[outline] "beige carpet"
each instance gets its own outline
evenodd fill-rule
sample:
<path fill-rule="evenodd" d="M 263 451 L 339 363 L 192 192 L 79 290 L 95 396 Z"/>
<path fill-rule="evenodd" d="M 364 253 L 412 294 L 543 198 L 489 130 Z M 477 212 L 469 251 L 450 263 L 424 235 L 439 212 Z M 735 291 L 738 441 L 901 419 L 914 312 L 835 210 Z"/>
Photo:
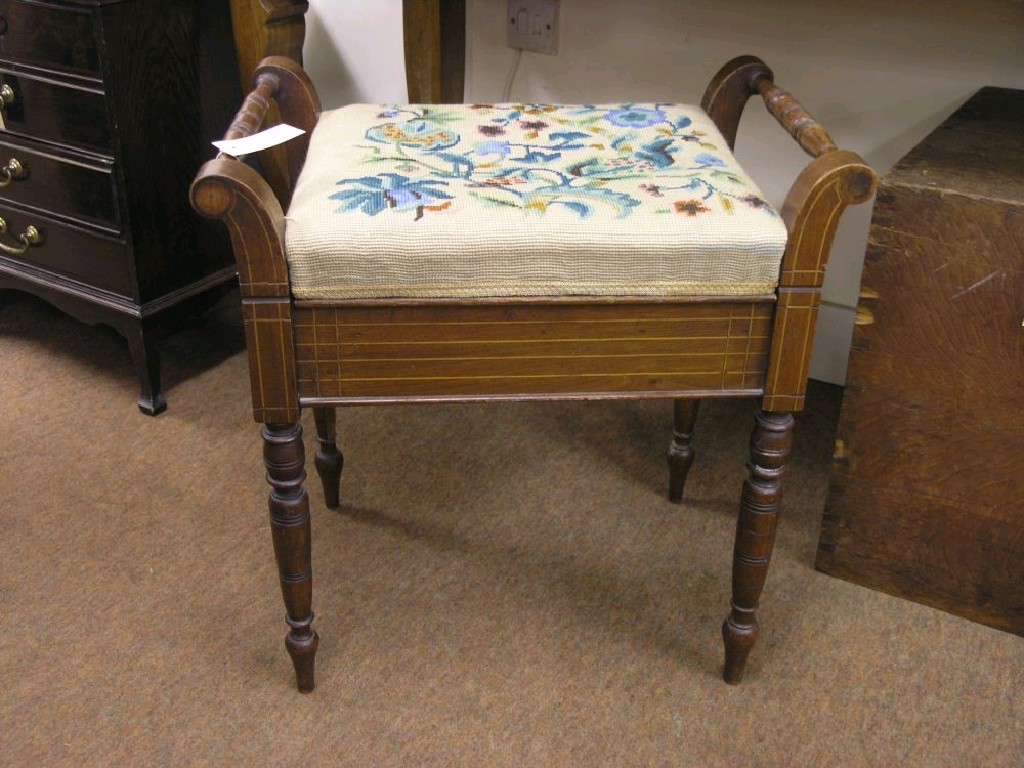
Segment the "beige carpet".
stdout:
<path fill-rule="evenodd" d="M 136 382 L 125 344 L 110 330 L 84 327 L 29 296 L 0 292 L 0 400 L 3 410 L 0 608 L 0 766 L 1018 766 L 1024 763 L 1024 640 L 923 606 L 867 590 L 816 572 L 813 563 L 841 389 L 814 384 L 809 409 L 800 420 L 775 558 L 762 602 L 762 636 L 739 688 L 721 683 L 719 625 L 727 609 L 732 533 L 754 403 L 707 402 L 698 424 L 698 457 L 684 506 L 667 503 L 665 459 L 671 410 L 669 402 L 525 404 L 348 410 L 339 415 L 346 462 L 341 512 L 327 512 L 313 477 L 315 605 L 321 642 L 316 692 L 298 695 L 283 644 L 285 626 L 269 538 L 258 427 L 249 420 L 245 361 L 233 297 L 219 305 L 204 324 L 173 335 L 163 349 L 168 412 L 154 420 L 136 412 Z"/>

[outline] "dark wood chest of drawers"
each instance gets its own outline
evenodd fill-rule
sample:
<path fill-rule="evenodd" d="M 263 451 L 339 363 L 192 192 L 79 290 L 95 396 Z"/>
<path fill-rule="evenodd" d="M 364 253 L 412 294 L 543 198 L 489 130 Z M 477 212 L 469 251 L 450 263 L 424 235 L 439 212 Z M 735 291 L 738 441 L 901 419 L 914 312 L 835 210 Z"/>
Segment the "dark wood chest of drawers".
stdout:
<path fill-rule="evenodd" d="M 228 0 L 0 0 L 0 94 L 3 122 L 0 143 L 0 287 L 33 292 L 84 322 L 109 324 L 127 339 L 141 381 L 140 409 L 153 414 L 164 408 L 154 332 L 172 307 L 196 302 L 234 279 L 235 267 L 225 233 L 191 211 L 187 190 L 195 170 L 210 153 L 209 141 L 221 136 L 240 93 Z"/>
<path fill-rule="evenodd" d="M 817 564 L 820 569 L 855 582 L 916 600 L 998 628 L 1024 634 L 1024 91 L 983 88 L 880 181 L 862 280 L 862 293 Z"/>

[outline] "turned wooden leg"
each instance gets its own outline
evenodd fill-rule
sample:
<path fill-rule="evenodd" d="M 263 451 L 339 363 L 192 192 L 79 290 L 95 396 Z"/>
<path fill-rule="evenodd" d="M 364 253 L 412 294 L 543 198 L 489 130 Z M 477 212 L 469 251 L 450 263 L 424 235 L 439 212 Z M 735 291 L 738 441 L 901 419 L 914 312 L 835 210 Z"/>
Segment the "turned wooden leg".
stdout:
<path fill-rule="evenodd" d="M 747 657 L 758 636 L 756 611 L 767 573 L 774 544 L 786 460 L 791 451 L 794 420 L 791 414 L 761 411 L 757 418 L 751 441 L 751 459 L 748 465 L 749 475 L 743 486 L 734 550 L 731 611 L 723 624 L 722 631 L 726 654 L 723 677 L 727 683 L 738 684 L 742 678 Z"/>
<path fill-rule="evenodd" d="M 668 461 L 670 476 L 669 499 L 675 503 L 681 503 L 687 477 L 695 457 L 691 444 L 696 419 L 700 403 L 700 399 L 687 399 L 679 398 L 674 400 L 673 438 L 668 453 Z"/>
<path fill-rule="evenodd" d="M 298 424 L 266 424 L 263 429 L 264 457 L 268 481 L 272 488 L 269 497 L 269 505 L 272 535 L 286 610 L 286 621 L 290 627 L 286 640 L 286 647 L 293 661 L 299 690 L 307 693 L 314 689 L 314 661 L 319 639 L 312 627 L 313 615 L 312 608 L 311 531 L 308 498 L 303 485 L 305 478 L 302 427 Z"/>
<path fill-rule="evenodd" d="M 332 407 L 318 407 L 313 409 L 318 447 L 315 459 L 315 465 L 323 487 L 326 506 L 331 509 L 337 509 L 340 505 L 340 480 L 344 463 L 344 459 L 336 444 L 336 409 Z"/>

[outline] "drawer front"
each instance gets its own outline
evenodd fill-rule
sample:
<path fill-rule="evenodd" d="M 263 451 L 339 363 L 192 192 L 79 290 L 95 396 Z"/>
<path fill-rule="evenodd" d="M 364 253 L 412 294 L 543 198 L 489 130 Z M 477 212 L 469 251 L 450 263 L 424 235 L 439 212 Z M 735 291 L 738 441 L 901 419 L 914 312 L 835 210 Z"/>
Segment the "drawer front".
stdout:
<path fill-rule="evenodd" d="M 0 236 L 0 264 L 9 269 L 24 265 L 54 272 L 76 279 L 95 287 L 108 290 L 132 298 L 132 285 L 127 247 L 122 240 L 106 236 L 33 213 L 22 212 L 0 205 L 0 218 L 6 223 L 6 233 Z M 41 233 L 41 243 L 26 248 L 23 253 L 11 253 L 8 249 L 22 249 L 22 244 L 16 237 L 32 225 Z"/>
<path fill-rule="evenodd" d="M 24 207 L 100 227 L 114 233 L 121 232 L 121 220 L 112 162 L 101 160 L 95 161 L 60 152 L 30 142 L 0 141 L 0 200 L 12 202 Z"/>
<path fill-rule="evenodd" d="M 8 86 L 12 92 L 2 111 L 6 132 L 42 140 L 75 145 L 90 150 L 109 153 L 111 146 L 111 134 L 108 124 L 104 95 L 100 90 L 10 72 L 0 66 L 0 83 Z"/>
<path fill-rule="evenodd" d="M 100 73 L 99 51 L 92 12 L 88 9 L 59 6 L 21 0 L 0 0 L 0 57 L 22 63 L 64 70 L 74 73 L 99 77 Z"/>

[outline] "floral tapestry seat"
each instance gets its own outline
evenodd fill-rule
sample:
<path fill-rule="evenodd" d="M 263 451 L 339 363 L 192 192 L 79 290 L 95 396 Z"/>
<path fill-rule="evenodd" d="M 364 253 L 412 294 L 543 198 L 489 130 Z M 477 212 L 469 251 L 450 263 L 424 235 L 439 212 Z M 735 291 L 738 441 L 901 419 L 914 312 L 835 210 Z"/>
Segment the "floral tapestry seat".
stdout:
<path fill-rule="evenodd" d="M 753 295 L 773 292 L 788 234 L 782 220 L 734 158 L 725 139 L 702 108 L 680 104 L 549 105 L 501 104 L 391 106 L 357 104 L 322 113 L 310 141 L 308 158 L 295 189 L 285 228 L 292 294 L 303 299 L 589 295 Z"/>

